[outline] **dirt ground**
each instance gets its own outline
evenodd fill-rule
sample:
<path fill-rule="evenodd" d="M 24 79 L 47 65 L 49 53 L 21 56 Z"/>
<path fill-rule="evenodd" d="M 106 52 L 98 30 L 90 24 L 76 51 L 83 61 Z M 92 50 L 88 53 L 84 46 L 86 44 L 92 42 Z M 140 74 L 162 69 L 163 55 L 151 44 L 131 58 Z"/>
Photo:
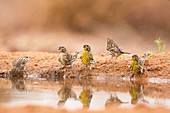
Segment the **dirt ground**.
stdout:
<path fill-rule="evenodd" d="M 80 58 L 79 58 L 75 61 L 71 67 L 62 68 L 62 66 L 58 61 L 58 55 L 57 53 L 37 52 L 0 52 L 0 64 L 1 76 L 8 74 L 12 67 L 12 64 L 11 66 L 13 60 L 19 57 L 27 56 L 31 56 L 33 57 L 28 63 L 27 67 L 27 71 L 28 73 L 34 75 L 32 76 L 46 77 L 50 77 L 50 75 L 58 76 L 60 75 L 64 75 L 67 77 L 85 77 L 90 75 L 95 76 L 103 75 L 104 76 L 108 75 L 113 76 L 130 76 L 132 73 L 129 68 L 131 61 L 131 56 L 121 56 L 117 58 L 114 58 L 110 60 L 110 56 L 105 54 L 97 55 L 99 56 L 94 56 L 96 63 L 93 65 L 94 69 L 90 70 L 84 66 L 81 62 Z M 170 78 L 170 53 L 168 52 L 163 52 L 161 53 L 156 53 L 151 55 L 147 57 L 145 64 L 146 72 L 145 70 L 145 75 L 148 77 L 153 77 Z"/>

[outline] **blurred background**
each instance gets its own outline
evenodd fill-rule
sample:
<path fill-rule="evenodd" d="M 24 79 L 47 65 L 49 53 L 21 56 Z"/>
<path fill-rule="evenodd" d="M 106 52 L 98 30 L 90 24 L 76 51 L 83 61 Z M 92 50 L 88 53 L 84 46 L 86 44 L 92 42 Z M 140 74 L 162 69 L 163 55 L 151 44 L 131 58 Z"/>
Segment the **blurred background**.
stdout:
<path fill-rule="evenodd" d="M 167 51 L 170 50 L 168 46 L 170 42 L 170 0 L 0 0 L 0 51 L 36 51 L 57 52 L 58 46 L 63 45 L 67 47 L 69 51 L 77 51 L 82 50 L 82 46 L 85 44 L 91 45 L 93 53 L 97 54 L 106 52 L 106 38 L 109 37 L 114 39 L 114 40 L 123 50 L 135 53 L 142 53 L 148 51 L 156 51 L 158 47 L 154 44 L 154 40 L 160 37 L 164 42 L 167 46 L 166 47 Z"/>

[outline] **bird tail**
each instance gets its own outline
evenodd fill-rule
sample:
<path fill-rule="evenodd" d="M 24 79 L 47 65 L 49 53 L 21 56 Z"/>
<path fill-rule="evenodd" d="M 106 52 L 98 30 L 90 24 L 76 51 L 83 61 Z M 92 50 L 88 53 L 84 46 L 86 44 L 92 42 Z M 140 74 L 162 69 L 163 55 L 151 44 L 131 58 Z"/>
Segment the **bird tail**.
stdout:
<path fill-rule="evenodd" d="M 73 62 L 77 59 L 78 55 L 80 52 L 75 52 L 71 54 L 72 56 L 72 62 Z"/>
<path fill-rule="evenodd" d="M 141 57 L 145 59 L 146 57 L 150 55 L 151 54 L 145 54 Z"/>
<path fill-rule="evenodd" d="M 123 52 L 122 50 L 122 54 L 132 54 L 128 52 Z"/>
<path fill-rule="evenodd" d="M 73 58 L 75 58 L 75 60 L 80 52 L 75 52 L 71 55 L 73 55 Z"/>

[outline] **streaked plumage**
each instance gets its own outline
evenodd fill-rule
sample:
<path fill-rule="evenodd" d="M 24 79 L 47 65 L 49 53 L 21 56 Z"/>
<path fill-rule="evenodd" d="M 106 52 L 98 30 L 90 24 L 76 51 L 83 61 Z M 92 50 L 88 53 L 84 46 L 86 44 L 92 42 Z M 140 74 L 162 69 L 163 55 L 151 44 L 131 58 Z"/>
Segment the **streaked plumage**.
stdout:
<path fill-rule="evenodd" d="M 16 58 L 12 63 L 13 68 L 17 69 L 18 70 L 25 70 L 27 62 L 29 62 L 27 61 L 33 57 L 30 56 L 26 56 L 21 58 Z"/>
<path fill-rule="evenodd" d="M 61 46 L 60 46 L 58 50 L 59 50 L 60 54 L 58 61 L 63 65 L 65 66 L 70 65 L 75 61 L 79 53 L 79 52 L 72 53 L 70 54 L 68 53 L 65 47 Z"/>
<path fill-rule="evenodd" d="M 26 91 L 27 91 L 25 84 L 25 83 L 24 79 L 13 78 L 9 79 L 11 80 L 12 85 L 11 89 L 12 87 L 12 90 L 16 90 L 21 92 Z"/>
<path fill-rule="evenodd" d="M 91 49 L 89 45 L 85 45 L 83 46 L 84 50 L 80 58 L 81 58 L 83 64 L 87 66 L 90 66 L 91 69 L 91 64 L 93 64 L 95 62 L 93 58 L 93 56 L 91 52 Z"/>
<path fill-rule="evenodd" d="M 26 72 L 26 65 L 29 59 L 33 58 L 29 56 L 26 56 L 21 58 L 16 58 L 12 63 L 12 68 L 10 74 L 11 72 L 12 77 L 17 77 L 18 78 L 23 77 Z"/>
<path fill-rule="evenodd" d="M 64 86 L 63 88 L 58 91 L 59 101 L 58 102 L 58 106 L 62 107 L 64 105 L 68 98 L 72 98 L 76 100 L 77 100 L 77 98 L 76 93 L 70 88 L 72 87 Z"/>
<path fill-rule="evenodd" d="M 113 106 L 113 105 L 117 106 L 123 103 L 128 103 L 126 102 L 122 102 L 116 95 L 114 96 L 110 95 L 110 98 L 106 100 L 105 107 Z"/>
<path fill-rule="evenodd" d="M 113 40 L 114 39 L 107 38 L 107 45 L 106 49 L 112 57 L 116 57 L 116 58 L 123 54 L 131 54 L 129 52 L 125 52 L 120 48 L 119 47 Z"/>

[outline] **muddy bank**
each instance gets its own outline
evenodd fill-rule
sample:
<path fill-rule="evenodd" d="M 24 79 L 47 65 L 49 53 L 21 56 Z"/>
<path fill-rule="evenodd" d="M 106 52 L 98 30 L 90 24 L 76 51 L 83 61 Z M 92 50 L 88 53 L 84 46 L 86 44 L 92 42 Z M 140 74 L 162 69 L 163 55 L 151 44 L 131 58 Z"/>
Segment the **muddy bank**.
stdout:
<path fill-rule="evenodd" d="M 110 61 L 110 56 L 106 55 L 102 55 L 94 56 L 96 63 L 93 65 L 94 69 L 90 70 L 83 65 L 82 64 L 80 59 L 79 58 L 73 63 L 72 67 L 67 67 L 63 69 L 61 68 L 62 66 L 58 61 L 58 56 L 60 56 L 56 53 L 38 52 L 0 52 L 0 64 L 1 76 L 4 74 L 8 74 L 12 67 L 12 61 L 16 58 L 26 56 L 30 56 L 34 57 L 28 62 L 27 68 L 27 72 L 33 76 L 46 77 L 62 75 L 64 75 L 67 77 L 85 77 L 90 75 L 95 76 L 102 75 L 107 76 L 105 75 L 118 76 L 129 76 L 133 73 L 130 71 L 129 66 L 131 62 L 131 56 L 121 56 L 117 58 L 118 59 L 114 58 Z M 148 56 L 146 60 L 145 65 L 146 70 L 145 75 L 148 77 L 157 77 L 170 78 L 170 53 L 168 52 L 164 52 L 162 53 L 158 53 Z"/>

